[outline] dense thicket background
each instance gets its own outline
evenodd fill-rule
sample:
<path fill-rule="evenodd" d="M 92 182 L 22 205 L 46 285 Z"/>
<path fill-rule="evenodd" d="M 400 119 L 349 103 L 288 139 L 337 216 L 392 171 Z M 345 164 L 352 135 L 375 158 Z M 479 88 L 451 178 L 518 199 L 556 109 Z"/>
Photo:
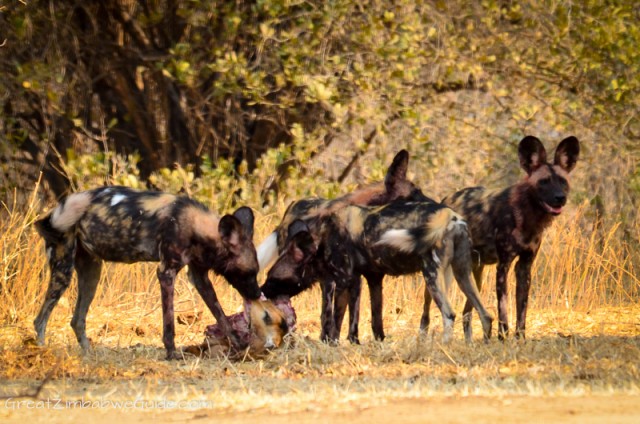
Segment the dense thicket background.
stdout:
<path fill-rule="evenodd" d="M 550 149 L 563 137 L 574 134 L 583 142 L 583 154 L 574 178 L 574 202 L 588 201 L 591 206 L 590 223 L 605 218 L 621 224 L 620 235 L 634 240 L 640 187 L 640 77 L 640 7 L 636 2 L 547 0 L 499 1 L 316 1 L 266 0 L 246 1 L 108 0 L 100 1 L 61 0 L 55 1 L 4 2 L 0 10 L 0 133 L 1 189 L 5 203 L 32 190 L 42 177 L 41 192 L 51 199 L 99 181 L 185 190 L 220 200 L 220 208 L 241 202 L 267 207 L 282 197 L 315 194 L 331 196 L 356 184 L 380 178 L 394 153 L 403 146 L 412 152 L 412 177 L 436 198 L 467 184 L 505 185 L 520 176 L 514 147 L 525 134 L 537 134 Z"/>

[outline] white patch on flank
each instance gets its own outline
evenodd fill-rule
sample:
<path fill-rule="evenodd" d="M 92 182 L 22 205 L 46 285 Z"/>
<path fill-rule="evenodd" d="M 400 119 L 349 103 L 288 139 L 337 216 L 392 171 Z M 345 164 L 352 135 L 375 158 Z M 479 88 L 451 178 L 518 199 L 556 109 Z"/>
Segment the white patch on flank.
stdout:
<path fill-rule="evenodd" d="M 110 204 L 112 207 L 116 205 L 124 199 L 125 199 L 126 196 L 122 194 L 117 194 L 112 197 Z"/>
<path fill-rule="evenodd" d="M 53 212 L 50 221 L 52 227 L 59 231 L 64 232 L 68 231 L 83 215 L 91 202 L 91 195 L 87 192 L 81 192 L 70 195 L 63 203 L 60 203 Z"/>
<path fill-rule="evenodd" d="M 51 260 L 53 253 L 53 247 L 48 247 L 46 250 L 46 256 L 49 262 Z"/>
<path fill-rule="evenodd" d="M 264 270 L 271 262 L 277 258 L 278 249 L 277 242 L 277 232 L 273 232 L 256 248 L 260 271 Z"/>
<path fill-rule="evenodd" d="M 377 245 L 386 245 L 394 248 L 402 252 L 409 253 L 415 251 L 415 242 L 414 237 L 410 234 L 408 230 L 404 229 L 393 229 L 385 232 L 380 239 L 380 240 L 375 243 Z"/>

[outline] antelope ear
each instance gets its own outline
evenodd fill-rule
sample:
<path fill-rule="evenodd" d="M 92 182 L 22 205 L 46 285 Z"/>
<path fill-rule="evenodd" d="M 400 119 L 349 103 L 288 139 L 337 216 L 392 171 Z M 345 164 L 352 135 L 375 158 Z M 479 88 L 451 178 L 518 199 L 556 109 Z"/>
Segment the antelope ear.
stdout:
<path fill-rule="evenodd" d="M 580 144 L 578 139 L 574 136 L 570 136 L 561 141 L 556 149 L 554 159 L 554 164 L 559 166 L 567 172 L 571 172 L 574 168 L 579 157 L 580 149 Z"/>
<path fill-rule="evenodd" d="M 385 186 L 387 193 L 392 193 L 397 183 L 401 181 L 406 181 L 407 175 L 409 156 L 407 150 L 403 149 L 398 152 L 395 156 L 392 163 L 389 167 L 386 175 L 384 181 Z"/>
<path fill-rule="evenodd" d="M 533 136 L 527 136 L 521 140 L 518 150 L 519 159 L 521 167 L 530 175 L 543 164 L 546 163 L 546 150 L 540 140 Z"/>
<path fill-rule="evenodd" d="M 233 214 L 234 217 L 238 219 L 242 226 L 244 233 L 249 239 L 253 240 L 254 222 L 254 215 L 251 208 L 243 206 L 237 209 Z"/>
<path fill-rule="evenodd" d="M 241 236 L 243 232 L 243 227 L 240 221 L 235 216 L 231 215 L 224 215 L 221 219 L 218 225 L 218 231 L 220 235 L 222 241 L 224 245 L 228 248 L 234 248 L 239 246 L 241 241 Z"/>

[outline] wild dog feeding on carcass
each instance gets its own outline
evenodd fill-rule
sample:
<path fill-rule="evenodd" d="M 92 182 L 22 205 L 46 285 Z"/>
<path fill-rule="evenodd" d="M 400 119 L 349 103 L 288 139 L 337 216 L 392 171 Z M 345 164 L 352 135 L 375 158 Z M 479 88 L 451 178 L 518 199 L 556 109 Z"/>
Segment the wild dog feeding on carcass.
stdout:
<path fill-rule="evenodd" d="M 219 302 L 208 275 L 210 269 L 221 275 L 251 304 L 252 313 L 267 309 L 267 302 L 259 300 L 261 295 L 257 282 L 258 262 L 252 239 L 254 219 L 251 209 L 244 207 L 220 218 L 196 201 L 187 197 L 152 191 L 137 191 L 129 188 L 116 186 L 99 188 L 70 195 L 48 214 L 34 225 L 44 239 L 51 275 L 43 305 L 34 323 L 39 343 L 44 343 L 47 321 L 54 307 L 69 285 L 74 267 L 78 278 L 78 297 L 71 324 L 80 345 L 86 350 L 90 346 L 85 332 L 87 312 L 95 294 L 103 261 L 130 263 L 145 261 L 160 261 L 157 271 L 161 289 L 163 320 L 163 341 L 169 360 L 176 357 L 173 299 L 175 275 L 187 264 L 189 269 L 189 278 L 220 325 L 225 336 L 230 338 L 236 348 L 244 348 L 240 340 L 235 336 Z M 279 333 L 281 317 L 268 323 L 261 320 L 254 326 L 274 326 Z M 263 328 L 262 332 L 271 332 L 275 330 Z"/>
<path fill-rule="evenodd" d="M 554 217 L 560 214 L 566 202 L 569 189 L 569 175 L 578 160 L 580 147 L 578 139 L 572 136 L 565 139 L 557 146 L 553 163 L 547 162 L 546 151 L 540 140 L 530 135 L 520 141 L 518 153 L 521 166 L 528 175 L 519 183 L 501 190 L 489 191 L 481 187 L 465 188 L 442 201 L 465 217 L 468 224 L 473 242 L 474 260 L 473 273 L 479 290 L 482 283 L 482 273 L 485 265 L 497 263 L 496 287 L 499 316 L 499 336 L 502 340 L 508 333 L 507 298 L 507 275 L 514 258 L 519 257 L 516 267 L 516 306 L 517 312 L 516 337 L 524 336 L 529 292 L 531 283 L 531 267 L 540 246 L 543 232 L 551 223 Z M 464 308 L 463 324 L 465 332 L 470 331 L 471 306 L 468 300 Z"/>
<path fill-rule="evenodd" d="M 387 171 L 384 181 L 366 186 L 348 194 L 332 200 L 317 198 L 299 200 L 290 205 L 277 229 L 257 248 L 259 261 L 262 269 L 284 251 L 290 224 L 299 219 L 306 223 L 312 233 L 316 231 L 316 224 L 321 218 L 350 205 L 373 206 L 387 204 L 396 201 L 429 200 L 407 177 L 408 162 L 409 156 L 407 150 L 401 150 L 395 156 Z M 345 303 L 349 301 L 350 321 L 350 328 L 356 328 L 349 331 L 349 340 L 358 343 L 357 325 L 359 310 L 358 305 L 361 285 L 359 277 L 352 282 L 349 292 L 345 292 L 335 299 L 335 308 L 341 310 L 340 317 L 344 315 Z M 370 292 L 372 310 L 382 310 L 382 278 L 367 279 Z M 328 281 L 323 281 L 322 312 L 331 311 L 334 301 L 335 283 L 330 280 L 330 276 L 322 276 Z M 277 292 L 287 296 L 295 296 L 309 286 L 285 287 L 272 293 L 268 285 L 266 296 L 271 299 Z M 377 337 L 383 338 L 381 315 L 373 318 L 371 325 L 381 330 L 376 332 Z M 330 337 L 323 327 L 321 339 L 327 341 Z"/>
<path fill-rule="evenodd" d="M 491 336 L 492 319 L 480 301 L 477 289 L 471 280 L 471 243 L 465 222 L 452 210 L 438 203 L 426 202 L 397 202 L 376 208 L 355 206 L 347 206 L 319 219 L 316 231 L 311 231 L 305 222 L 300 220 L 294 221 L 289 228 L 286 247 L 268 273 L 266 282 L 262 290 L 270 295 L 291 294 L 309 287 L 318 279 L 325 285 L 329 281 L 335 282 L 336 298 L 344 291 L 352 291 L 355 284 L 359 284 L 360 275 L 380 282 L 385 275 L 404 275 L 422 271 L 425 280 L 425 304 L 420 325 L 421 331 L 426 332 L 430 321 L 428 300 L 434 299 L 443 316 L 444 332 L 443 337 L 446 342 L 451 336 L 455 315 L 446 297 L 437 284 L 439 270 L 450 266 L 462 290 L 481 316 L 485 340 Z M 330 310 L 322 310 L 322 331 L 332 340 L 337 339 L 335 322 Z M 381 317 L 379 327 L 373 327 L 375 337 L 380 339 L 384 337 Z M 381 308 L 371 313 L 381 315 Z M 359 290 L 358 286 L 356 307 L 359 301 Z M 464 335 L 470 339 L 470 333 Z"/>

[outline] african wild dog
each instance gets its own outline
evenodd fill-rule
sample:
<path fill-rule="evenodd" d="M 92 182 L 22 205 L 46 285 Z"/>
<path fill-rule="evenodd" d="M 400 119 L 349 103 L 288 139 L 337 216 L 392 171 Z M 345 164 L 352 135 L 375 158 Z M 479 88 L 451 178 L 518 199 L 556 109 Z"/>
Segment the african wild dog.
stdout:
<path fill-rule="evenodd" d="M 350 205 L 374 206 L 386 204 L 394 201 L 429 200 L 414 184 L 407 179 L 408 160 L 409 156 L 407 150 L 401 150 L 395 156 L 387 171 L 384 182 L 375 183 L 333 200 L 314 198 L 300 200 L 291 204 L 285 213 L 282 221 L 276 229 L 257 249 L 259 262 L 262 270 L 277 256 L 278 252 L 283 252 L 288 237 L 287 232 L 291 223 L 299 219 L 303 220 L 309 227 L 312 233 L 316 231 L 316 224 L 321 218 Z M 352 283 L 350 292 L 354 295 L 345 292 L 341 297 L 335 297 L 335 310 L 342 309 L 341 318 L 348 300 L 349 304 L 351 326 L 357 328 L 357 312 L 356 302 L 359 302 L 360 288 L 360 281 L 359 277 Z M 372 310 L 382 310 L 382 278 L 367 280 L 370 291 Z M 322 304 L 322 311 L 330 310 L 334 298 L 335 284 L 330 281 L 325 281 L 320 285 L 323 289 Z M 350 331 L 349 338 L 352 342 L 358 343 L 357 331 Z M 297 294 L 307 287 L 292 291 L 287 291 L 286 295 L 293 296 Z M 374 317 L 375 326 L 381 328 L 382 323 Z M 323 332 L 321 337 L 324 341 L 329 339 L 329 335 Z M 377 334 L 383 337 L 381 329 Z M 267 297 L 272 298 L 267 291 Z"/>
<path fill-rule="evenodd" d="M 173 308 L 174 282 L 176 275 L 185 265 L 189 266 L 189 278 L 224 331 L 238 349 L 243 347 L 233 333 L 208 277 L 210 268 L 223 276 L 257 310 L 267 310 L 269 302 L 259 300 L 261 295 L 257 282 L 258 263 L 252 239 L 254 218 L 251 209 L 242 206 L 233 214 L 219 218 L 200 203 L 187 197 L 158 192 L 138 191 L 124 187 L 103 187 L 70 195 L 35 225 L 44 239 L 51 273 L 49 286 L 41 309 L 34 323 L 39 343 L 44 343 L 47 321 L 58 300 L 69 285 L 74 267 L 78 277 L 78 298 L 71 324 L 81 347 L 88 350 L 90 344 L 85 332 L 87 312 L 95 294 L 101 271 L 102 261 L 130 263 L 145 261 L 160 261 L 157 272 L 161 288 L 163 316 L 163 340 L 168 359 L 177 357 L 174 341 L 174 312 Z M 275 313 L 269 323 L 261 322 L 253 325 L 273 326 L 278 330 L 268 329 L 260 330 L 266 332 L 279 331 L 282 315 Z"/>
<path fill-rule="evenodd" d="M 473 241 L 474 261 L 474 276 L 479 290 L 482 283 L 482 274 L 484 265 L 498 263 L 496 287 L 499 313 L 499 336 L 502 340 L 508 333 L 507 300 L 507 275 L 512 262 L 517 256 L 516 273 L 516 306 L 517 312 L 516 337 L 524 337 L 528 299 L 531 280 L 531 267 L 539 248 L 544 230 L 561 211 L 566 202 L 569 189 L 569 174 L 578 160 L 580 147 L 578 139 L 572 136 L 565 139 L 557 146 L 553 164 L 547 162 L 546 151 L 539 139 L 529 135 L 519 143 L 519 158 L 521 166 L 528 175 L 517 184 L 498 191 L 488 191 L 481 187 L 463 189 L 442 201 L 466 218 Z M 463 323 L 466 331 L 470 332 L 471 306 L 468 301 L 464 308 Z"/>
<path fill-rule="evenodd" d="M 350 205 L 373 206 L 383 205 L 398 200 L 421 200 L 426 198 L 422 193 L 419 188 L 407 179 L 408 162 L 409 156 L 407 151 L 403 149 L 397 153 L 388 169 L 383 182 L 374 183 L 358 189 L 353 192 L 332 200 L 320 198 L 311 198 L 299 200 L 289 205 L 280 224 L 257 248 L 258 259 L 261 271 L 281 253 L 287 238 L 287 229 L 293 221 L 300 219 L 311 225 L 320 217 L 328 215 L 341 208 Z"/>
<path fill-rule="evenodd" d="M 262 289 L 266 296 L 293 295 L 311 286 L 314 281 L 322 279 L 324 285 L 329 281 L 335 282 L 336 298 L 343 292 L 353 292 L 356 284 L 356 312 L 359 300 L 359 287 L 360 275 L 372 280 L 381 282 L 384 275 L 404 275 L 422 271 L 426 282 L 425 299 L 433 297 L 443 316 L 445 342 L 450 339 L 455 316 L 445 295 L 438 286 L 437 277 L 440 270 L 450 265 L 461 288 L 481 316 L 485 338 L 490 338 L 492 318 L 483 307 L 476 288 L 471 279 L 471 243 L 465 222 L 451 209 L 435 202 L 396 202 L 376 208 L 356 206 L 346 206 L 325 217 L 321 218 L 317 230 L 312 232 L 302 220 L 294 221 L 290 226 L 286 248 L 269 271 L 266 282 Z M 331 340 L 337 339 L 336 323 L 330 310 L 322 310 L 322 332 Z M 426 333 L 429 323 L 429 308 L 425 301 L 420 327 Z M 384 338 L 381 316 L 378 323 L 373 323 L 374 336 L 379 339 Z M 381 315 L 381 304 L 372 306 L 378 308 L 375 312 Z"/>

